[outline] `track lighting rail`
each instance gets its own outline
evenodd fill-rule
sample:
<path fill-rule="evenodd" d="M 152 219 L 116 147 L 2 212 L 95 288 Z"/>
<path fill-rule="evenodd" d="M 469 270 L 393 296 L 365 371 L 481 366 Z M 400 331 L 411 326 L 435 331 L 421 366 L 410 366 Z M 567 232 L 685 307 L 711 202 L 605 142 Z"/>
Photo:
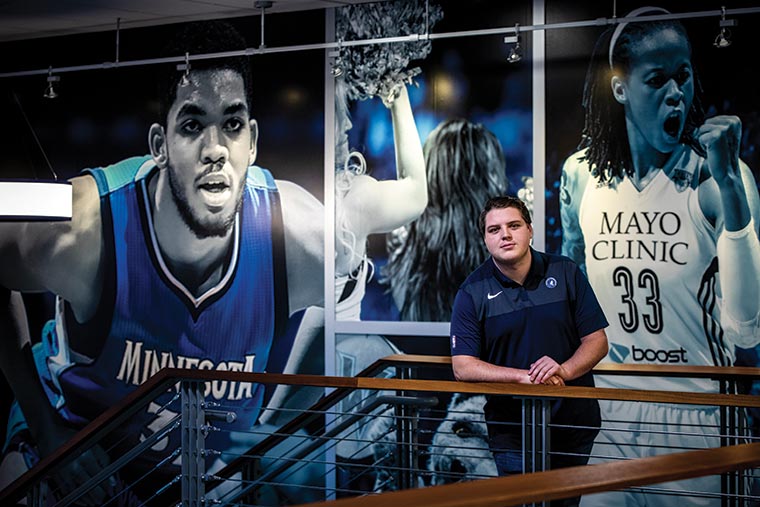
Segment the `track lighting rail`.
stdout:
<path fill-rule="evenodd" d="M 760 7 L 725 9 L 666 14 L 661 14 L 632 17 L 616 17 L 557 23 L 520 26 L 518 31 L 525 32 L 542 30 L 565 29 L 649 21 L 714 17 L 723 18 L 727 15 L 735 16 L 760 13 Z M 174 57 L 155 58 L 127 61 L 105 62 L 96 64 L 60 67 L 52 67 L 32 70 L 8 72 L 0 72 L 0 78 L 8 78 L 38 75 L 48 75 L 51 71 L 57 74 L 73 72 L 119 68 L 168 63 L 185 63 L 185 54 Z M 461 37 L 497 35 L 513 35 L 515 40 L 506 42 L 517 42 L 516 26 L 496 28 L 440 33 L 412 34 L 405 36 L 377 38 L 340 42 L 344 46 L 356 46 L 443 39 Z M 188 56 L 190 60 L 196 60 L 245 55 L 249 56 L 278 53 L 296 52 L 314 50 L 333 50 L 338 48 L 338 41 L 321 43 L 275 47 L 248 48 L 238 51 L 192 55 Z"/>

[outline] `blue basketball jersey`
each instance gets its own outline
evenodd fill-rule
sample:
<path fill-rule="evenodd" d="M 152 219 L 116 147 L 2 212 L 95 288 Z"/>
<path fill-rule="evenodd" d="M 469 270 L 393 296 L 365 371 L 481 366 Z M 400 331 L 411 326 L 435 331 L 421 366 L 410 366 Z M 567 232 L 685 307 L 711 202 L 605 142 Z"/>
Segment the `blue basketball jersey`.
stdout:
<path fill-rule="evenodd" d="M 249 167 L 241 207 L 235 221 L 233 242 L 222 278 L 218 284 L 196 297 L 169 271 L 156 241 L 147 189 L 148 176 L 156 169 L 150 157 L 139 157 L 123 161 L 111 167 L 87 170 L 96 180 L 100 191 L 107 264 L 103 295 L 96 316 L 84 325 L 79 325 L 65 302 L 59 301 L 55 326 L 48 329 L 46 370 L 51 374 L 47 384 L 53 402 L 65 418 L 78 425 L 88 422 L 128 394 L 163 367 L 255 372 L 265 371 L 273 341 L 287 321 L 287 301 L 283 234 L 279 195 L 273 178 L 266 169 Z M 258 417 L 264 394 L 263 385 L 216 381 L 204 386 L 207 398 L 238 414 L 237 421 L 223 426 L 225 430 L 248 429 Z M 160 410 L 176 393 L 173 389 L 151 404 L 129 431 L 139 431 L 144 439 L 179 410 L 177 403 Z M 180 444 L 178 440 L 170 442 L 164 439 L 154 446 L 156 461 Z"/>

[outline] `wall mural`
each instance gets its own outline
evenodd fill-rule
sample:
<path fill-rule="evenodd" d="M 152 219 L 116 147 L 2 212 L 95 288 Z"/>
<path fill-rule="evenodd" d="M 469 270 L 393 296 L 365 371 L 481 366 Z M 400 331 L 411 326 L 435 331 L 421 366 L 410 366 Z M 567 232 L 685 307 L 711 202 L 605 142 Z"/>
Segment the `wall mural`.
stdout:
<path fill-rule="evenodd" d="M 339 188 L 336 229 L 339 233 L 336 250 L 337 298 L 348 298 L 354 309 L 346 313 L 345 303 L 339 302 L 337 320 L 421 321 L 448 322 L 455 292 L 465 276 L 487 256 L 475 224 L 480 207 L 488 196 L 517 192 L 531 184 L 532 124 L 530 43 L 523 37 L 524 60 L 517 65 L 505 62 L 509 49 L 500 36 L 480 36 L 391 45 L 383 49 L 341 49 L 336 65 L 347 70 L 336 78 L 336 137 L 336 180 L 348 187 L 357 166 L 354 159 L 345 160 L 345 150 L 361 154 L 362 187 L 366 188 L 367 180 L 384 182 L 379 187 L 400 195 L 378 210 L 361 213 L 350 208 L 354 200 L 349 189 Z M 356 6 L 338 10 L 335 37 L 349 40 L 425 31 L 425 2 L 390 2 L 373 6 Z M 438 33 L 526 24 L 530 18 L 531 3 L 511 3 L 509 7 L 482 0 L 464 5 L 453 2 L 433 2 L 429 17 L 430 31 Z M 394 132 L 394 118 L 399 129 L 405 128 L 396 111 L 410 107 L 424 151 L 424 171 L 413 158 L 414 143 L 399 134 L 414 136 L 413 131 Z M 386 88 L 398 88 L 404 82 L 410 105 L 403 92 L 398 102 L 388 100 Z M 352 292 L 346 291 L 345 275 L 360 286 Z M 365 259 L 362 272 L 351 275 L 357 259 Z M 346 264 L 340 251 L 351 251 L 355 262 Z M 427 205 L 422 209 L 415 202 L 427 193 Z M 364 223 L 366 214 L 378 222 L 387 215 L 382 224 Z M 352 223 L 361 232 L 359 237 L 346 230 Z M 391 62 L 379 73 L 376 61 Z M 419 287 L 437 287 L 435 291 L 420 291 Z"/>
<path fill-rule="evenodd" d="M 1 487 L 163 366 L 323 374 L 325 340 L 335 340 L 337 375 L 353 375 L 378 358 L 393 353 L 449 354 L 446 338 L 378 335 L 324 335 L 324 321 L 447 322 L 458 285 L 487 256 L 475 220 L 486 197 L 504 193 L 546 201 L 546 250 L 566 254 L 583 265 L 611 323 L 609 361 L 630 363 L 758 366 L 758 307 L 760 199 L 760 120 L 751 54 L 757 17 L 743 16 L 727 48 L 713 46 L 719 27 L 715 17 L 652 25 L 641 23 L 546 31 L 546 187 L 533 190 L 533 128 L 531 35 L 522 34 L 523 60 L 510 65 L 502 36 L 471 36 L 379 46 L 345 46 L 340 42 L 413 33 L 438 33 L 532 24 L 532 2 L 440 1 L 430 3 L 401 1 L 343 7 L 335 10 L 336 54 L 327 70 L 322 51 L 253 55 L 219 68 L 214 62 L 192 61 L 188 73 L 171 65 L 161 74 L 156 66 L 66 73 L 57 85 L 58 99 L 42 99 L 44 81 L 37 77 L 0 80 L 4 108 L 11 119 L 0 126 L 6 158 L 0 167 L 2 177 L 48 177 L 51 167 L 61 178 L 76 178 L 85 167 L 94 177 L 77 178 L 74 222 L 52 226 L 0 223 L 0 284 L 28 292 L 2 305 L 0 363 L 7 380 L 0 395 L 0 430 L 9 428 L 4 454 L 0 475 Z M 162 46 L 173 56 L 258 46 L 259 17 L 232 19 L 220 36 L 216 22 L 123 31 L 122 60 L 156 57 Z M 8 70 L 82 64 L 113 59 L 109 37 L 94 35 L 4 44 Z M 230 385 L 213 392 L 241 412 L 235 430 L 278 425 L 264 408 L 306 404 L 289 390 Z M 324 42 L 324 16 L 310 12 L 267 16 L 269 46 Z M 324 191 L 335 193 L 335 315 L 324 316 Z M 324 190 L 324 73 L 335 78 L 335 189 Z M 426 426 L 422 444 L 452 446 L 438 420 L 465 407 L 478 411 L 483 398 L 441 397 Z M 593 2 L 546 1 L 546 23 L 595 19 L 613 15 Z M 596 379 L 599 386 L 715 391 L 714 384 L 663 378 L 642 385 Z M 452 464 L 445 453 L 421 452 L 420 465 L 430 471 L 425 484 L 445 483 Z M 167 457 L 164 444 L 117 479 L 126 482 Z M 342 447 L 337 455 L 348 464 L 372 461 L 375 450 Z M 480 416 L 457 447 L 484 445 Z M 296 493 L 286 487 L 271 501 L 309 502 L 307 487 Z M 98 448 L 82 458 L 81 466 L 98 468 L 111 457 Z M 461 463 L 466 474 L 494 475 L 491 462 Z M 637 421 L 672 419 L 645 407 L 626 416 Z M 252 442 L 235 434 L 215 445 L 235 450 Z M 643 6 L 643 2 L 617 2 L 618 17 Z M 661 2 L 650 13 L 685 10 L 678 2 Z M 616 505 L 625 500 L 590 496 L 583 504 Z M 161 415 L 154 406 L 138 422 L 145 426 Z M 381 473 L 360 487 L 383 490 Z M 267 309 L 272 319 L 253 319 L 249 308 Z M 720 488 L 708 480 L 678 487 Z M 155 483 L 129 493 L 138 502 Z M 715 9 L 700 0 L 690 10 Z M 356 426 L 373 435 L 383 428 Z M 758 413 L 749 420 L 757 432 Z M 744 232 L 720 236 L 722 229 Z"/>
<path fill-rule="evenodd" d="M 29 151 L 14 150 L 15 171 L 31 167 L 30 175 L 50 175 L 46 161 L 61 177 L 74 178 L 74 220 L 55 224 L 2 224 L 3 285 L 22 290 L 46 290 L 60 298 L 28 296 L 31 334 L 17 333 L 28 343 L 17 346 L 4 325 L 2 367 L 19 403 L 4 399 L 3 420 L 9 428 L 0 478 L 5 485 L 163 367 L 248 371 L 323 373 L 324 363 L 311 347 L 323 348 L 323 180 L 324 98 L 323 55 L 317 51 L 282 55 L 193 60 L 181 70 L 176 63 L 62 76 L 55 101 L 44 98 L 32 78 L 3 81 L 5 106 L 17 119 L 13 138 Z M 214 21 L 142 30 L 138 38 L 130 30 L 121 41 L 124 48 L 141 41 L 149 57 L 210 54 L 256 47 L 256 18 L 231 23 Z M 262 437 L 248 431 L 278 425 L 268 409 L 292 404 L 289 391 L 268 391 L 261 385 L 215 382 L 208 385 L 209 396 L 237 414 L 237 419 L 207 439 L 209 447 L 224 451 L 243 450 Z M 172 432 L 127 466 L 87 500 L 100 504 L 101 496 L 118 498 L 119 505 L 140 504 L 173 480 L 179 470 L 171 453 L 179 444 L 179 432 Z M 50 489 L 61 495 L 154 432 L 179 412 L 173 392 L 166 392 L 109 441 L 84 453 Z M 324 40 L 324 17 L 307 19 L 273 17 L 269 26 L 273 33 L 285 33 L 280 23 L 298 22 L 310 43 Z M 219 469 L 228 458 L 209 458 L 210 470 Z M 12 295 L 12 310 L 23 313 L 22 300 Z M 304 491 L 301 501 L 316 499 Z M 28 117 L 33 133 L 26 128 L 23 117 Z M 286 44 L 274 37 L 269 44 Z"/>
<path fill-rule="evenodd" d="M 511 65 L 506 60 L 510 48 L 500 36 L 481 36 L 353 48 L 341 45 L 332 67 L 335 77 L 336 195 L 335 226 L 336 320 L 448 322 L 457 287 L 487 256 L 476 222 L 481 207 L 488 197 L 532 189 L 532 115 L 530 39 L 522 37 L 524 61 Z M 473 432 L 452 433 L 453 418 L 469 418 L 461 411 L 482 411 L 483 397 L 450 397 L 438 394 L 438 404 L 423 415 L 418 466 L 427 472 L 420 479 L 426 486 L 495 475 L 495 466 L 487 453 L 482 413 L 470 422 Z M 425 2 L 398 1 L 345 7 L 336 10 L 336 38 L 337 42 L 426 32 Z M 372 446 L 338 446 L 338 456 L 347 472 L 341 478 L 348 488 L 359 488 L 370 474 L 366 489 L 380 492 L 396 488 L 383 467 L 384 450 L 395 438 L 394 419 L 386 412 L 357 424 L 348 438 L 363 440 L 368 435 L 385 435 Z M 529 24 L 531 3 L 468 2 L 430 2 L 427 21 L 431 34 Z M 449 354 L 445 338 L 341 334 L 336 336 L 336 373 L 353 376 L 381 357 L 397 353 Z M 343 412 L 357 410 L 372 399 L 344 401 Z M 449 370 L 428 372 L 441 379 L 452 378 Z M 361 468 L 375 462 L 372 474 Z"/>
<path fill-rule="evenodd" d="M 731 31 L 732 44 L 720 44 L 718 19 L 636 22 L 611 26 L 547 32 L 547 130 L 547 247 L 570 257 L 584 267 L 610 323 L 608 360 L 615 363 L 705 365 L 756 364 L 760 330 L 757 326 L 760 267 L 758 171 L 756 148 L 758 141 L 758 96 L 741 69 L 758 19 L 749 16 Z M 638 457 L 655 447 L 718 446 L 719 413 L 717 409 L 659 411 L 653 404 L 619 404 L 601 401 L 603 420 L 629 420 L 623 432 L 601 431 L 592 454 L 622 458 Z M 718 382 L 691 379 L 597 376 L 597 386 L 636 389 L 659 389 L 692 392 L 718 392 Z M 612 14 L 597 6 L 547 2 L 547 23 L 596 18 Z M 618 16 L 647 16 L 683 11 L 683 4 L 660 2 L 657 7 L 643 7 L 641 2 L 618 2 Z M 708 477 L 666 485 L 677 489 L 720 492 L 719 477 Z M 624 505 L 632 493 L 618 492 L 585 497 L 581 505 Z M 690 421 L 714 427 L 696 441 L 687 435 Z M 649 435 L 645 429 L 666 422 L 666 435 Z M 652 494 L 647 503 L 667 505 L 669 498 Z M 707 3 L 688 4 L 691 11 L 714 9 Z"/>

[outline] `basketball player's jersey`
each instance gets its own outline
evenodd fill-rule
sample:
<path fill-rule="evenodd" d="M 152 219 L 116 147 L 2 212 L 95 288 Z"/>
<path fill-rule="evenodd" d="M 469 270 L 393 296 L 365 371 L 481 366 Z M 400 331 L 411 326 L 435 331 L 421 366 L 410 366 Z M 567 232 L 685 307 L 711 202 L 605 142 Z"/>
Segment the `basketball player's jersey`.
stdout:
<path fill-rule="evenodd" d="M 610 322 L 608 333 L 610 350 L 607 360 L 619 363 L 701 365 L 727 366 L 733 363 L 733 351 L 724 341 L 719 318 L 716 233 L 701 211 L 698 200 L 700 169 L 705 160 L 684 146 L 675 152 L 664 169 L 659 171 L 640 191 L 626 177 L 613 186 L 598 186 L 594 178 L 589 178 L 582 198 L 578 215 L 585 243 L 585 260 L 588 278 Z M 657 378 L 658 389 L 710 392 L 717 390 L 717 385 L 709 380 Z M 645 378 L 621 378 L 614 376 L 599 376 L 599 386 L 643 389 L 652 384 Z"/>
<path fill-rule="evenodd" d="M 113 259 L 107 272 L 103 296 L 95 318 L 85 325 L 77 324 L 67 304 L 59 301 L 55 329 L 49 336 L 50 342 L 47 364 L 55 402 L 62 415 L 74 423 L 82 424 L 92 419 L 136 388 L 163 367 L 255 372 L 264 371 L 275 334 L 287 318 L 287 301 L 279 195 L 270 172 L 257 167 L 249 167 L 243 194 L 243 202 L 235 220 L 232 246 L 220 282 L 196 297 L 169 270 L 157 243 L 147 191 L 148 176 L 155 168 L 149 156 L 126 160 L 108 168 L 89 170 L 99 186 L 107 259 Z M 223 426 L 225 430 L 247 429 L 255 422 L 262 404 L 263 386 L 249 383 L 214 381 L 205 385 L 206 398 L 237 414 L 237 421 Z M 172 390 L 156 400 L 139 416 L 134 430 L 144 438 L 175 413 L 179 405 L 175 404 L 160 412 L 160 407 L 171 400 L 176 391 Z M 174 450 L 179 442 L 162 440 L 154 448 L 160 459 L 161 451 Z"/>

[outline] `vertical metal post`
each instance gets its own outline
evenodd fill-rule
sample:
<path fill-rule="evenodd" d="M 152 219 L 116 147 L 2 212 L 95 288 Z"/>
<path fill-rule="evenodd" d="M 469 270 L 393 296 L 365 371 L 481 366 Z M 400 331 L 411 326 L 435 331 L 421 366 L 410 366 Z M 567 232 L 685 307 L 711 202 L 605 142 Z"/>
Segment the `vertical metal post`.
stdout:
<path fill-rule="evenodd" d="M 728 472 L 729 480 L 728 497 L 729 505 L 732 507 L 737 507 L 739 504 L 738 496 L 741 471 Z M 738 434 L 737 413 L 735 407 L 727 407 L 728 413 L 729 440 L 729 445 L 735 445 L 739 443 Z"/>
<path fill-rule="evenodd" d="M 732 407 L 721 406 L 719 409 L 720 419 L 720 446 L 727 446 L 739 443 L 736 408 Z M 742 489 L 741 482 L 741 472 L 728 472 L 721 475 L 721 493 L 722 491 L 721 504 L 722 507 L 737 507 L 739 504 L 738 495 Z M 736 394 L 736 387 L 732 381 L 728 379 L 719 380 L 720 394 Z"/>
<path fill-rule="evenodd" d="M 534 441 L 534 421 L 533 398 L 522 398 L 522 425 L 521 427 L 523 435 L 522 462 L 522 474 L 529 473 L 533 471 L 532 457 Z"/>
<path fill-rule="evenodd" d="M 48 490 L 47 483 L 47 479 L 41 479 L 38 483 L 34 484 L 27 494 L 27 507 L 44 507 L 46 504 L 46 499 Z"/>
<path fill-rule="evenodd" d="M 396 464 L 398 468 L 397 481 L 397 489 L 401 490 L 413 488 L 413 478 L 412 467 L 415 466 L 414 457 L 414 451 L 415 447 L 413 441 L 415 437 L 414 427 L 412 423 L 413 415 L 406 403 L 396 404 L 394 410 L 396 418 L 396 437 L 397 441 L 396 450 Z M 407 367 L 397 368 L 397 374 L 402 379 L 409 379 L 411 370 Z M 402 397 L 406 395 L 406 391 L 400 391 L 396 393 Z"/>
<path fill-rule="evenodd" d="M 410 473 L 411 461 L 409 453 L 411 446 L 411 429 L 409 423 L 410 416 L 409 411 L 405 404 L 395 404 L 394 410 L 396 419 L 396 446 L 395 463 L 398 471 L 396 488 L 401 490 L 410 488 Z"/>
<path fill-rule="evenodd" d="M 410 462 L 409 477 L 409 488 L 416 488 L 420 482 L 419 481 L 419 474 L 420 472 L 418 466 L 419 462 L 418 457 L 418 433 L 419 409 L 416 405 L 411 408 L 411 411 L 409 425 L 410 436 L 408 453 Z"/>
<path fill-rule="evenodd" d="M 522 425 L 523 437 L 522 460 L 522 474 L 536 472 L 536 455 L 537 437 L 536 433 L 537 427 L 536 414 L 536 404 L 537 400 L 533 398 L 522 398 Z M 528 505 L 535 507 L 537 503 L 533 503 Z"/>
<path fill-rule="evenodd" d="M 550 463 L 550 449 L 551 441 L 549 424 L 551 416 L 551 403 L 549 399 L 543 398 L 540 400 L 541 422 L 541 428 L 540 432 L 541 442 L 541 462 L 540 471 L 548 470 L 551 468 Z"/>
<path fill-rule="evenodd" d="M 728 434 L 727 422 L 728 418 L 727 415 L 728 408 L 723 406 L 719 407 L 720 429 L 720 446 L 727 446 L 728 443 L 726 435 Z M 727 494 L 729 489 L 729 481 L 728 474 L 725 473 L 721 475 L 721 492 L 724 494 L 721 498 L 721 507 L 729 507 L 729 503 L 725 494 Z M 726 381 L 720 380 L 718 381 L 720 388 L 720 394 L 726 394 L 727 388 Z"/>
<path fill-rule="evenodd" d="M 540 457 L 538 469 L 537 471 L 544 471 L 550 469 L 550 442 L 551 442 L 549 425 L 551 414 L 551 400 L 544 398 L 540 399 L 540 405 L 539 409 L 540 415 L 539 445 L 540 449 Z M 540 505 L 543 507 L 548 507 L 548 502 L 542 501 Z"/>
<path fill-rule="evenodd" d="M 740 499 L 745 493 L 744 470 L 737 470 L 729 473 L 729 484 L 728 493 L 729 505 L 732 507 L 737 507 L 744 504 Z M 742 418 L 739 412 L 743 409 L 736 407 L 726 407 L 728 414 L 728 445 L 737 445 L 742 443 L 742 437 L 743 433 L 741 427 Z M 732 394 L 737 394 L 738 390 L 736 382 L 730 379 L 726 379 L 725 384 L 727 393 Z"/>
<path fill-rule="evenodd" d="M 523 432 L 523 473 L 539 472 L 549 468 L 549 431 L 548 427 L 550 415 L 550 399 L 522 398 L 523 414 L 522 428 Z"/>
<path fill-rule="evenodd" d="M 238 500 L 245 505 L 246 503 L 256 505 L 260 504 L 261 498 L 260 488 L 258 484 L 258 480 L 263 474 L 260 457 L 255 457 L 246 461 L 241 470 L 242 486 L 244 493 Z M 247 486 L 255 484 L 254 486 Z"/>
<path fill-rule="evenodd" d="M 551 400 L 543 398 L 527 398 L 522 398 L 522 426 L 523 438 L 522 461 L 523 473 L 533 473 L 550 469 L 550 435 L 549 426 L 551 411 Z M 547 502 L 531 504 L 545 507 Z"/>
<path fill-rule="evenodd" d="M 738 500 L 751 493 L 753 477 L 753 468 L 748 468 L 736 471 L 737 477 L 737 505 L 741 505 L 742 501 Z M 747 426 L 747 409 L 735 407 L 737 421 L 736 428 L 736 444 L 742 444 L 748 442 L 747 438 L 750 434 L 750 430 Z"/>
<path fill-rule="evenodd" d="M 181 483 L 182 507 L 202 507 L 205 503 L 205 484 L 204 480 L 205 470 L 205 444 L 204 428 L 205 422 L 204 403 L 204 382 L 184 380 L 180 382 L 181 400 Z"/>

